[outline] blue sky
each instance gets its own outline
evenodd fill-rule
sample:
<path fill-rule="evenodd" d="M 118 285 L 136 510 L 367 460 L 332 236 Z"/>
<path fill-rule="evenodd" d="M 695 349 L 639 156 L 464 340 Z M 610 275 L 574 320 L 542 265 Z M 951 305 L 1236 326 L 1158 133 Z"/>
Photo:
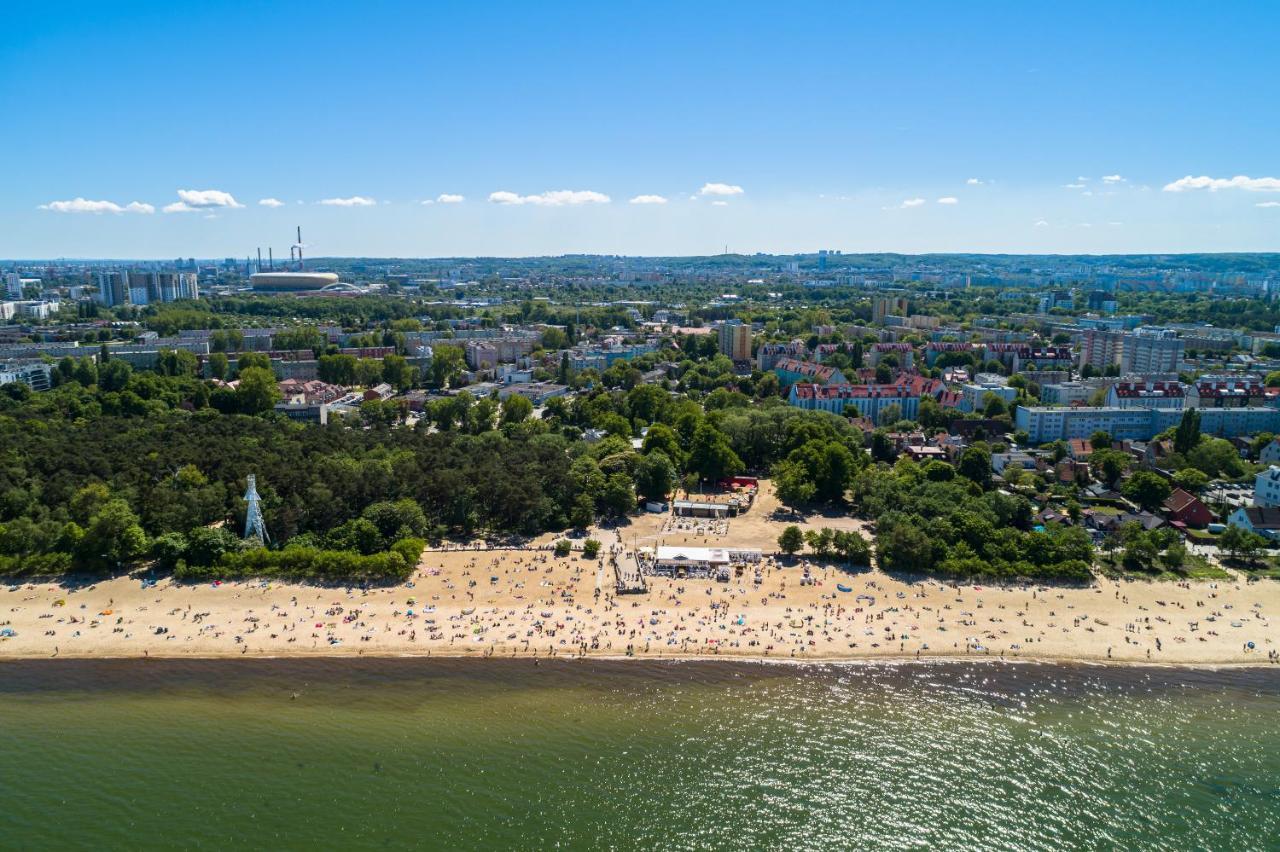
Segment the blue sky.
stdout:
<path fill-rule="evenodd" d="M 10 4 L 0 34 L 0 164 L 0 257 L 114 257 L 243 256 L 271 244 L 283 255 L 297 224 L 313 255 L 705 254 L 721 251 L 959 251 L 1076 252 L 1280 250 L 1280 55 L 1267 40 L 1280 26 L 1279 3 L 597 3 L 248 3 L 158 2 Z M 630 203 L 644 195 L 666 203 Z"/>

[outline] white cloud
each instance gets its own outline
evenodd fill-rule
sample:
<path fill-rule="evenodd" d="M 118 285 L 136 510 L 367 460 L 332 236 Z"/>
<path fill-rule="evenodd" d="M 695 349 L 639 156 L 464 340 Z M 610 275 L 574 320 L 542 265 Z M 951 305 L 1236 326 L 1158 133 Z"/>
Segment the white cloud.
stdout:
<path fill-rule="evenodd" d="M 983 185 L 984 182 L 980 179 L 975 177 L 970 177 L 972 178 L 967 179 L 966 184 L 973 186 Z"/>
<path fill-rule="evenodd" d="M 1125 178 L 1117 174 L 1107 175 L 1102 177 L 1102 181 L 1105 183 L 1112 184 L 1126 182 Z"/>
<path fill-rule="evenodd" d="M 62 213 L 92 213 L 96 214 L 107 213 L 117 214 L 126 213 L 133 213 L 150 214 L 156 212 L 153 205 L 135 201 L 123 206 L 107 200 L 89 200 L 81 197 L 70 200 L 61 200 L 39 205 L 39 209 Z"/>
<path fill-rule="evenodd" d="M 1084 189 L 1086 184 L 1080 183 L 1070 183 L 1063 185 L 1063 188 L 1072 189 Z"/>
<path fill-rule="evenodd" d="M 744 190 L 741 186 L 722 183 L 712 183 L 710 182 L 703 185 L 698 194 L 704 196 L 734 196 L 743 194 Z"/>
<path fill-rule="evenodd" d="M 941 197 L 937 199 L 937 203 L 943 205 L 957 205 L 959 200 L 955 197 L 948 196 L 946 197 Z"/>
<path fill-rule="evenodd" d="M 1090 178 L 1083 176 L 1078 176 L 1076 180 L 1082 183 L 1087 182 L 1091 179 Z"/>
<path fill-rule="evenodd" d="M 926 204 L 925 199 L 920 198 L 905 199 L 900 206 L 903 208 L 911 208 L 920 206 Z"/>
<path fill-rule="evenodd" d="M 1248 191 L 1280 192 L 1280 178 L 1270 177 L 1253 178 L 1241 175 L 1230 178 L 1213 178 L 1206 176 L 1196 177 L 1189 175 L 1163 186 L 1165 192 L 1178 192 L 1190 190 L 1206 189 L 1213 191 L 1224 189 L 1242 189 Z"/>
<path fill-rule="evenodd" d="M 1036 227 L 1048 227 L 1048 222 L 1043 219 L 1039 219 L 1032 224 Z"/>
<path fill-rule="evenodd" d="M 465 202 L 465 198 L 462 194 L 442 193 L 435 199 L 438 203 L 447 204 L 455 204 Z"/>
<path fill-rule="evenodd" d="M 346 198 L 334 198 L 324 199 L 318 202 L 321 205 L 327 206 L 348 207 L 361 207 L 374 206 L 378 203 L 375 199 L 359 196 L 354 196 Z"/>
<path fill-rule="evenodd" d="M 724 207 L 729 205 L 727 201 L 720 200 L 716 200 L 711 202 L 712 206 Z"/>
<path fill-rule="evenodd" d="M 543 192 L 539 194 L 523 196 L 509 191 L 496 191 L 489 195 L 489 202 L 505 205 L 564 206 L 594 203 L 610 203 L 610 197 L 602 193 L 588 190 L 559 190 Z"/>
<path fill-rule="evenodd" d="M 1079 227 L 1084 228 L 1091 228 L 1094 226 L 1090 223 L 1081 223 L 1080 222 Z"/>
<path fill-rule="evenodd" d="M 239 208 L 243 206 L 235 200 L 231 194 L 217 190 L 187 190 L 179 189 L 177 192 L 182 203 L 192 209 L 219 208 Z"/>
<path fill-rule="evenodd" d="M 284 206 L 284 202 L 277 199 L 269 197 L 269 198 L 260 199 L 257 203 L 261 206 L 272 208 L 276 208 Z"/>
<path fill-rule="evenodd" d="M 1263 208 L 1275 208 L 1280 207 L 1280 201 L 1269 201 L 1265 202 L 1260 202 L 1255 204 L 1256 207 Z"/>
<path fill-rule="evenodd" d="M 1119 221 L 1111 221 L 1106 224 L 1112 227 L 1118 227 L 1123 226 L 1124 223 Z"/>
<path fill-rule="evenodd" d="M 660 195 L 647 194 L 645 195 L 638 195 L 630 199 L 629 203 L 636 205 L 663 205 L 668 203 L 668 199 Z"/>

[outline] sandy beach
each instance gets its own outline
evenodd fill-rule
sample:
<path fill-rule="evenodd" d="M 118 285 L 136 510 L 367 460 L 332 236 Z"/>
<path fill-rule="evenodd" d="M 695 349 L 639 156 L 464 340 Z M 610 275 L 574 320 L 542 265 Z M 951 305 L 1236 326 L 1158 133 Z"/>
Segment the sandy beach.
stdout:
<path fill-rule="evenodd" d="M 556 557 L 543 547 L 555 538 L 543 537 L 527 549 L 426 552 L 414 578 L 402 586 L 364 590 L 253 582 L 188 585 L 123 577 L 76 588 L 48 582 L 15 584 L 0 590 L 0 627 L 15 634 L 0 640 L 0 658 L 366 655 L 723 657 L 798 660 L 981 658 L 1214 665 L 1267 664 L 1280 649 L 1279 583 L 1236 581 L 1182 583 L 1100 580 L 1089 588 L 908 582 L 873 571 L 849 573 L 835 567 L 812 566 L 814 585 L 802 585 L 803 559 L 788 564 L 765 560 L 759 585 L 750 569 L 732 581 L 650 578 L 648 594 L 615 596 L 607 554 L 654 544 L 733 544 L 772 552 L 785 519 L 767 489 L 750 512 L 720 528 L 673 530 L 668 516 L 643 516 L 616 530 L 595 530 L 606 558 Z M 801 527 L 858 528 L 856 519 L 811 517 Z"/>

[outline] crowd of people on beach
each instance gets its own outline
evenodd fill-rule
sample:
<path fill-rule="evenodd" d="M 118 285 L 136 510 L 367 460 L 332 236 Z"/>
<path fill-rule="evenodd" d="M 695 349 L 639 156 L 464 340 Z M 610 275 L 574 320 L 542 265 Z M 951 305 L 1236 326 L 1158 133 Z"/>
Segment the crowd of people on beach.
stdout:
<path fill-rule="evenodd" d="M 990 587 L 925 580 L 906 582 L 875 573 L 851 575 L 829 565 L 788 563 L 768 558 L 752 574 L 740 573 L 727 582 L 649 577 L 647 595 L 617 595 L 614 586 L 614 558 L 625 556 L 620 536 L 598 559 L 556 556 L 549 548 L 484 552 L 430 552 L 412 582 L 397 588 L 308 589 L 261 582 L 147 586 L 118 601 L 123 578 L 73 591 L 27 583 L 7 589 L 0 655 L 46 649 L 49 655 L 375 653 L 525 656 L 731 656 L 774 659 L 972 656 L 1003 658 L 1090 658 L 1131 661 L 1250 660 L 1280 661 L 1262 601 L 1245 604 L 1239 583 L 1224 591 L 1215 583 L 1128 586 L 1115 583 L 1108 602 L 1102 585 L 1087 589 L 1036 586 Z M 1231 639 L 1239 639 L 1238 652 L 1226 653 Z"/>

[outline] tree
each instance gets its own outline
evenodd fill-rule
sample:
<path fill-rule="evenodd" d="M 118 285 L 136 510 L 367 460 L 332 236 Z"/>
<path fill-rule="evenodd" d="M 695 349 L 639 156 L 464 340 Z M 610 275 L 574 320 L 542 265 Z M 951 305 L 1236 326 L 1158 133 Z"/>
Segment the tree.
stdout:
<path fill-rule="evenodd" d="M 743 470 L 744 464 L 731 447 L 725 434 L 704 421 L 696 428 L 690 448 L 689 468 L 711 482 L 718 482 Z"/>
<path fill-rule="evenodd" d="M 1243 544 L 1244 538 L 1248 533 L 1246 531 L 1234 524 L 1229 524 L 1220 536 L 1218 542 L 1218 547 L 1227 551 L 1230 556 L 1234 557 L 1239 553 Z"/>
<path fill-rule="evenodd" d="M 896 403 L 892 403 L 881 410 L 877 418 L 877 425 L 883 427 L 891 427 L 902 419 L 902 407 Z"/>
<path fill-rule="evenodd" d="M 1111 448 L 1113 444 L 1112 436 L 1107 432 L 1103 430 L 1097 430 L 1090 436 L 1089 443 L 1094 451 Z"/>
<path fill-rule="evenodd" d="M 1167 569 L 1174 571 L 1180 571 L 1185 564 L 1188 556 L 1188 551 L 1185 545 L 1180 541 L 1176 541 L 1167 547 L 1161 559 Z"/>
<path fill-rule="evenodd" d="M 989 391 L 984 397 L 984 404 L 983 415 L 987 418 L 993 418 L 1007 413 L 1007 408 L 1003 400 L 999 396 Z"/>
<path fill-rule="evenodd" d="M 412 387 L 415 382 L 416 372 L 403 355 L 387 355 L 382 360 L 382 380 L 402 392 Z"/>
<path fill-rule="evenodd" d="M 870 564 L 870 547 L 866 539 L 858 531 L 837 531 L 834 535 L 833 545 L 835 550 L 847 564 L 863 566 Z"/>
<path fill-rule="evenodd" d="M 661 423 L 654 423 L 648 430 L 642 442 L 642 453 L 649 454 L 655 452 L 660 452 L 667 456 L 678 470 L 682 466 L 682 462 L 685 457 L 678 436 L 668 425 Z"/>
<path fill-rule="evenodd" d="M 1233 478 L 1243 475 L 1246 470 L 1237 450 L 1231 442 L 1220 438 L 1202 438 L 1186 457 L 1188 463 L 1212 479 L 1222 476 Z"/>
<path fill-rule="evenodd" d="M 899 517 L 895 519 L 882 518 L 877 533 L 877 553 L 881 569 L 888 571 L 930 571 L 934 563 L 933 545 L 928 535 L 924 532 L 918 519 L 914 523 L 909 519 Z"/>
<path fill-rule="evenodd" d="M 442 344 L 433 347 L 430 371 L 432 387 L 444 388 L 454 376 L 461 372 L 465 364 L 464 353 L 462 349 L 455 346 Z"/>
<path fill-rule="evenodd" d="M 1201 471 L 1194 468 L 1185 468 L 1173 474 L 1173 479 L 1178 487 L 1192 493 L 1196 493 L 1203 489 L 1209 482 L 1209 478 Z"/>
<path fill-rule="evenodd" d="M 270 370 L 259 367 L 240 369 L 238 386 L 236 392 L 238 408 L 244 414 L 255 415 L 271 410 L 282 398 L 274 373 Z"/>
<path fill-rule="evenodd" d="M 1161 506 L 1171 493 L 1171 487 L 1164 478 L 1155 473 L 1143 470 L 1135 473 L 1125 482 L 1122 488 L 1122 493 L 1145 509 L 1154 510 Z"/>
<path fill-rule="evenodd" d="M 960 457 L 957 467 L 957 473 L 977 484 L 985 490 L 991 486 L 992 472 L 991 453 L 984 443 L 979 442 L 972 445 L 964 450 Z"/>
<path fill-rule="evenodd" d="M 320 355 L 317 364 L 317 373 L 320 380 L 329 383 L 347 386 L 356 384 L 356 356 L 348 354 Z"/>
<path fill-rule="evenodd" d="M 225 353 L 221 352 L 215 352 L 210 354 L 207 363 L 210 378 L 221 380 L 225 380 L 229 371 L 229 361 Z"/>
<path fill-rule="evenodd" d="M 674 466 L 665 453 L 656 450 L 641 457 L 636 464 L 634 479 L 637 490 L 643 498 L 651 500 L 664 500 L 675 485 L 677 474 Z"/>
<path fill-rule="evenodd" d="M 794 510 L 810 502 L 815 496 L 817 488 L 805 467 L 798 462 L 782 461 L 773 470 L 773 481 L 776 494 L 780 502 Z"/>
<path fill-rule="evenodd" d="M 1124 472 L 1128 469 L 1130 457 L 1122 452 L 1110 449 L 1095 449 L 1090 456 L 1090 464 L 1095 473 L 1110 487 L 1114 487 Z"/>
<path fill-rule="evenodd" d="M 1139 532 L 1129 536 L 1124 546 L 1122 560 L 1126 567 L 1139 570 L 1155 570 L 1159 551 L 1151 536 L 1145 532 Z"/>
<path fill-rule="evenodd" d="M 619 472 L 608 476 L 601 497 L 602 508 L 610 514 L 617 515 L 624 515 L 633 511 L 636 507 L 636 498 L 631 479 L 624 473 Z"/>
<path fill-rule="evenodd" d="M 893 442 L 884 430 L 876 429 L 871 436 L 869 451 L 873 460 L 880 462 L 892 462 L 896 456 L 896 452 Z"/>
<path fill-rule="evenodd" d="M 788 525 L 778 537 L 778 546 L 781 551 L 788 555 L 793 555 L 801 550 L 804 545 L 804 535 L 798 526 L 792 525 Z"/>
<path fill-rule="evenodd" d="M 594 539 L 586 539 L 583 543 L 583 557 L 589 559 L 595 559 L 599 553 L 601 546 L 601 542 Z"/>
<path fill-rule="evenodd" d="M 820 530 L 809 530 L 804 533 L 806 543 L 816 556 L 823 559 L 828 558 L 833 551 L 834 537 L 833 531 L 827 527 Z"/>
<path fill-rule="evenodd" d="M 500 423 L 504 424 L 524 422 L 533 412 L 532 402 L 522 395 L 516 393 L 512 393 L 502 402 Z"/>
<path fill-rule="evenodd" d="M 127 362 L 117 359 L 111 359 L 99 367 L 98 374 L 98 384 L 101 390 L 109 392 L 114 391 L 122 391 L 127 385 L 132 374 L 132 369 Z"/>
<path fill-rule="evenodd" d="M 1174 433 L 1174 452 L 1186 456 L 1199 444 L 1201 436 L 1200 429 L 1201 416 L 1198 409 L 1193 408 L 1186 409 Z"/>
<path fill-rule="evenodd" d="M 90 520 L 79 543 L 77 556 L 81 565 L 95 569 L 117 568 L 143 555 L 147 549 L 147 539 L 137 516 L 123 499 L 112 499 L 105 503 Z"/>

